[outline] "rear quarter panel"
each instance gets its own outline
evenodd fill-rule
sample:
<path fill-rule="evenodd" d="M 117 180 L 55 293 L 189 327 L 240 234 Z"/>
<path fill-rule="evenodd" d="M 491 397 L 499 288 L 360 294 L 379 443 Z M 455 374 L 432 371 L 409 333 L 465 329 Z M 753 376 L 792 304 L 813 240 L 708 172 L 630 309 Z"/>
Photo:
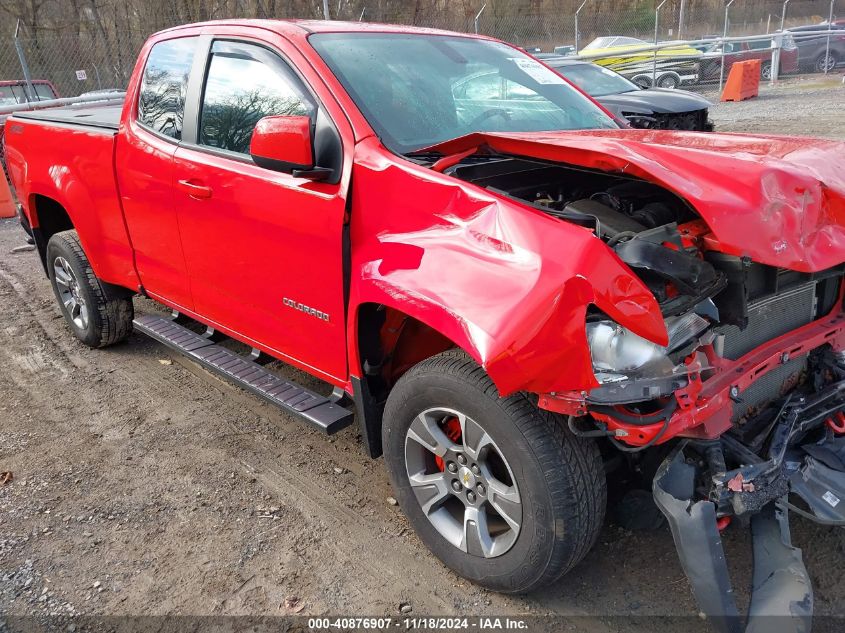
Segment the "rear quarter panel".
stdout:
<path fill-rule="evenodd" d="M 6 157 L 10 178 L 32 227 L 36 229 L 41 226 L 36 207 L 36 196 L 43 196 L 53 199 L 65 209 L 78 233 L 83 247 L 95 273 L 103 281 L 135 289 L 138 283 L 133 264 L 132 250 L 121 210 L 113 166 L 115 132 L 79 126 L 64 126 L 9 117 L 5 127 Z"/>

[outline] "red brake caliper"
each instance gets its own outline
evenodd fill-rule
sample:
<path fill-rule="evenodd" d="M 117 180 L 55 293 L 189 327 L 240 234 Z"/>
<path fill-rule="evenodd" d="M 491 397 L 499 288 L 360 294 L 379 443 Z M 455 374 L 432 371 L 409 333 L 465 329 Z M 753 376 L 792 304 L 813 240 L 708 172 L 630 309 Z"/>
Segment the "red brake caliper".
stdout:
<path fill-rule="evenodd" d="M 446 436 L 452 441 L 459 444 L 461 440 L 462 433 L 460 423 L 456 417 L 451 417 L 444 422 L 441 427 Z M 445 464 L 440 456 L 435 456 L 435 461 L 438 468 L 441 472 L 445 471 Z"/>

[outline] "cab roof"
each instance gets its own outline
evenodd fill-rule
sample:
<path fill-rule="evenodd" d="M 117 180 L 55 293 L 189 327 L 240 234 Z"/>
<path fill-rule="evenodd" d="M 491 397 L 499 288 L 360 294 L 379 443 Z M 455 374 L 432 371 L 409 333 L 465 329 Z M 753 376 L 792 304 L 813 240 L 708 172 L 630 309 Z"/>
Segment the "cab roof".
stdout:
<path fill-rule="evenodd" d="M 312 33 L 327 33 L 331 32 L 354 33 L 394 33 L 448 35 L 454 35 L 487 39 L 481 36 L 444 30 L 404 25 L 345 21 L 294 19 L 275 20 L 263 19 L 224 19 L 183 25 L 167 29 L 163 33 L 198 27 L 237 26 L 259 28 L 275 32 L 284 35 L 306 35 Z"/>

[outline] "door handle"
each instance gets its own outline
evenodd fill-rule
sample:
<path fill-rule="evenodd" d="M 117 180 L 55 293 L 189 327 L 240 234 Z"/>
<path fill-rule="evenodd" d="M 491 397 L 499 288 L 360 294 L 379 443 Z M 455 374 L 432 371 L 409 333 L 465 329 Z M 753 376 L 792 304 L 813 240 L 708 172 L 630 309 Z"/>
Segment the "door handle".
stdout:
<path fill-rule="evenodd" d="M 188 194 L 191 198 L 199 200 L 208 199 L 212 197 L 212 191 L 211 187 L 195 183 L 189 180 L 179 180 L 177 184 L 180 190 Z"/>

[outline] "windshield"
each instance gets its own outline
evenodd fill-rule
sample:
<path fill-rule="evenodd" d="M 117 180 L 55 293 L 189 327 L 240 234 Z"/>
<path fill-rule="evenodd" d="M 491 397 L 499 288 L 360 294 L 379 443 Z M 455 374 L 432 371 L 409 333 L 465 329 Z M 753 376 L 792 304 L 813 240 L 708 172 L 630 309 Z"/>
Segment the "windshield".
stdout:
<path fill-rule="evenodd" d="M 394 152 L 404 154 L 447 140 L 475 132 L 519 132 L 611 128 L 618 127 L 609 116 L 554 72 L 518 50 L 499 42 L 456 36 L 390 33 L 324 33 L 312 35 L 309 40 L 337 77 L 385 145 Z"/>
<path fill-rule="evenodd" d="M 598 97 L 640 90 L 637 85 L 613 71 L 594 64 L 580 63 L 578 64 L 565 64 L 555 68 L 564 76 L 583 90 L 592 96 Z"/>

